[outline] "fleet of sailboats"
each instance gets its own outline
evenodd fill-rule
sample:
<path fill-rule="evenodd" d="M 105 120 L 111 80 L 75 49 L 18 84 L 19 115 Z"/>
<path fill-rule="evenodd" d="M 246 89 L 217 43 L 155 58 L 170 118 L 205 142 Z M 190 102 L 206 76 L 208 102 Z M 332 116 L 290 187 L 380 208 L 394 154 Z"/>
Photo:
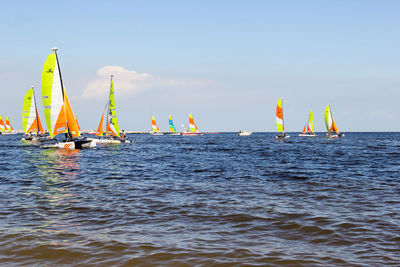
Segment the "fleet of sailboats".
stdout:
<path fill-rule="evenodd" d="M 96 146 L 96 143 L 116 143 L 129 142 L 123 130 L 121 137 L 116 113 L 115 102 L 113 75 L 111 75 L 109 98 L 103 112 L 96 133 L 99 139 L 83 137 L 76 116 L 73 112 L 63 82 L 57 52 L 57 48 L 52 48 L 53 52 L 49 54 L 43 66 L 41 87 L 42 101 L 47 128 L 47 132 L 43 128 L 39 115 L 33 87 L 28 90 L 24 97 L 22 111 L 22 122 L 23 130 L 25 134 L 22 140 L 39 141 L 43 147 L 51 147 L 67 149 L 77 149 Z M 202 135 L 194 121 L 192 113 L 189 113 L 189 127 L 182 132 L 177 131 L 173 122 L 172 116 L 169 116 L 169 135 L 192 135 L 190 136 Z M 329 104 L 325 110 L 325 123 L 327 130 L 326 138 L 337 138 L 345 135 L 339 132 L 338 128 L 332 114 Z M 276 111 L 276 122 L 277 132 L 276 139 L 285 139 L 290 137 L 285 131 L 285 127 L 283 113 L 283 98 L 278 100 Z M 305 137 L 315 137 L 313 112 L 310 110 L 308 119 L 302 131 L 298 136 Z M 4 120 L 0 114 L 0 133 L 5 134 L 15 132 L 8 117 Z M 152 126 L 151 135 L 163 135 L 158 126 L 154 116 L 152 116 Z M 249 131 L 239 131 L 238 136 L 248 136 L 253 133 Z M 54 137 L 64 134 L 64 140 L 60 141 Z M 45 137 L 45 132 L 50 135 Z M 105 124 L 105 132 L 102 126 Z M 103 138 L 104 132 L 107 138 Z"/>

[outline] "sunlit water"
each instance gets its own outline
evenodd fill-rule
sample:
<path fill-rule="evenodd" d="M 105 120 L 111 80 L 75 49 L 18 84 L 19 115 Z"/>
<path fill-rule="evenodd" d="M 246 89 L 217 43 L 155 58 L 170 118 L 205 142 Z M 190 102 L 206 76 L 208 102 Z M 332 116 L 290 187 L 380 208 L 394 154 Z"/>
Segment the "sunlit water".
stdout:
<path fill-rule="evenodd" d="M 273 134 L 256 133 L 248 137 L 238 137 L 234 134 L 205 135 L 196 137 L 131 135 L 132 144 L 100 146 L 94 149 L 67 151 L 24 146 L 17 135 L 0 136 L 0 266 L 14 265 L 55 266 L 65 265 L 120 266 L 146 265 L 187 266 L 243 265 L 278 266 L 398 266 L 400 262 L 400 133 L 348 133 L 343 139 L 327 140 L 320 136 L 316 138 L 302 138 L 294 136 L 283 142 L 273 140 Z"/>

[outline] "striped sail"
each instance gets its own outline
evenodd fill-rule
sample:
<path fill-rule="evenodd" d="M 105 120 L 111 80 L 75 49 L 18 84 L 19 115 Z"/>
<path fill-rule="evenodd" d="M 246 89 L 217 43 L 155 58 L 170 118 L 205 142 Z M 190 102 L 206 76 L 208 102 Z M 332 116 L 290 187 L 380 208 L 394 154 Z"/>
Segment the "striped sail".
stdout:
<path fill-rule="evenodd" d="M 46 122 L 49 133 L 51 137 L 53 137 L 59 134 L 68 132 L 66 116 L 64 106 L 64 98 L 61 78 L 56 52 L 49 55 L 43 66 L 41 86 L 42 86 L 42 99 Z"/>
<path fill-rule="evenodd" d="M 9 118 L 10 117 L 6 117 L 6 119 L 5 126 L 7 131 L 9 132 L 13 130 L 13 129 L 10 123 Z"/>
<path fill-rule="evenodd" d="M 194 120 L 192 115 L 190 112 L 189 117 L 189 124 L 190 132 L 194 132 L 198 131 L 197 125 L 194 122 Z"/>
<path fill-rule="evenodd" d="M 280 132 L 284 132 L 284 128 L 283 113 L 283 99 L 279 99 L 277 104 L 276 113 L 276 121 L 277 131 Z"/>
<path fill-rule="evenodd" d="M 5 125 L 2 117 L 0 114 L 0 130 L 1 132 L 5 132 L 5 128 L 6 130 Z"/>
<path fill-rule="evenodd" d="M 172 116 L 169 116 L 169 124 L 170 132 L 175 133 L 176 131 L 176 129 L 173 123 Z"/>
<path fill-rule="evenodd" d="M 333 132 L 337 134 L 339 133 L 339 131 L 333 118 L 333 116 L 329 105 L 328 105 L 325 110 L 325 122 L 327 130 L 329 133 L 333 133 Z"/>
<path fill-rule="evenodd" d="M 106 135 L 120 136 L 120 134 L 118 122 L 116 112 L 115 102 L 114 93 L 114 84 L 112 78 L 113 77 L 111 74 L 111 81 L 109 99 L 108 107 L 109 107 L 108 111 L 107 118 Z"/>
<path fill-rule="evenodd" d="M 158 126 L 157 124 L 154 116 L 152 116 L 152 128 L 153 132 L 158 132 L 160 131 Z"/>

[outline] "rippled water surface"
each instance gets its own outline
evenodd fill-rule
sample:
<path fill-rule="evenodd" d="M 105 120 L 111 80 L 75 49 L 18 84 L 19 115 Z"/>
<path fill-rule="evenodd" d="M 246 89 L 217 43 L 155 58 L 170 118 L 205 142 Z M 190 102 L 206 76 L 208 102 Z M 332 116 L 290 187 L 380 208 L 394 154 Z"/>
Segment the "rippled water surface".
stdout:
<path fill-rule="evenodd" d="M 238 137 L 234 134 L 205 135 L 196 137 L 131 135 L 132 144 L 105 146 L 83 150 L 65 151 L 24 146 L 17 135 L 0 136 L 0 266 L 22 265 L 149 266 L 237 266 L 242 265 L 253 266 L 400 266 L 400 133 L 349 133 L 342 139 L 330 140 L 320 137 L 307 139 L 294 136 L 284 142 L 273 140 L 273 134 L 256 133 L 248 137 Z"/>

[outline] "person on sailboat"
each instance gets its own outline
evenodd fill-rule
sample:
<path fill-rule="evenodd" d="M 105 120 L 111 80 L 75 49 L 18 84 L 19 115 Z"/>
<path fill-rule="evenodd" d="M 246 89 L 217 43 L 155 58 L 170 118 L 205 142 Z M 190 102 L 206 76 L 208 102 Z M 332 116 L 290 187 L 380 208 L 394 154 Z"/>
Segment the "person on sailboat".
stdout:
<path fill-rule="evenodd" d="M 128 138 L 126 135 L 124 130 L 123 129 L 120 137 L 121 142 L 123 142 L 127 140 Z"/>

